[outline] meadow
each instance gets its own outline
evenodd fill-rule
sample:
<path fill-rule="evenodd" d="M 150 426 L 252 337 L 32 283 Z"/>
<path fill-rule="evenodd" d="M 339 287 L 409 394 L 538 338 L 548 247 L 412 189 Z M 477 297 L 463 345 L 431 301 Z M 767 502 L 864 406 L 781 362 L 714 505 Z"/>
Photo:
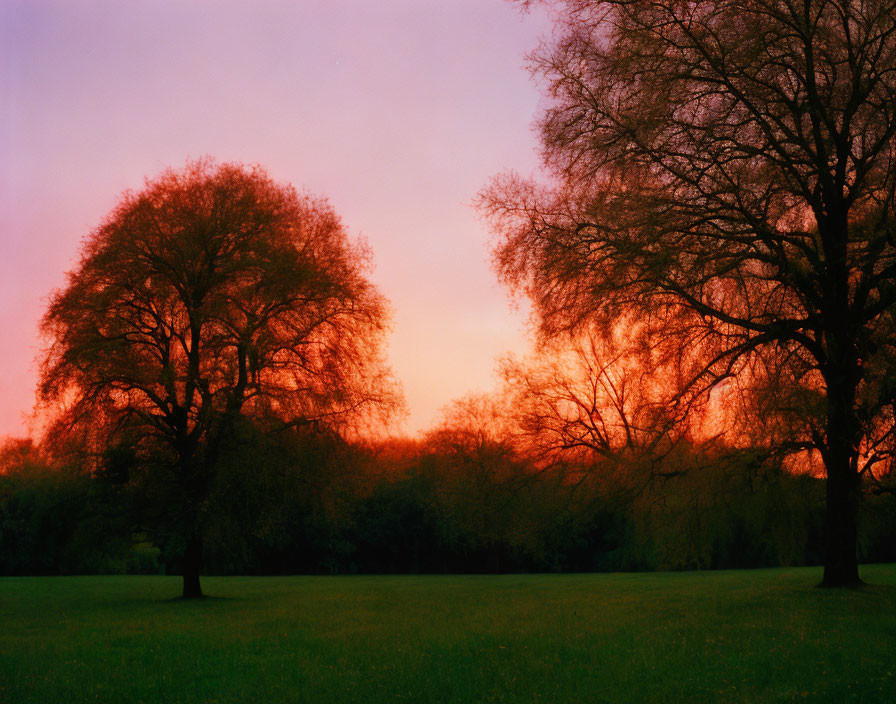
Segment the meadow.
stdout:
<path fill-rule="evenodd" d="M 2 578 L 0 586 L 0 701 L 13 703 L 96 702 L 650 702 L 893 701 L 896 691 L 896 564 L 863 567 L 867 587 L 846 591 L 818 589 L 819 568 L 713 572 L 628 574 L 460 576 L 206 577 L 202 584 L 210 597 L 200 601 L 179 601 L 179 578 L 132 576 Z"/>

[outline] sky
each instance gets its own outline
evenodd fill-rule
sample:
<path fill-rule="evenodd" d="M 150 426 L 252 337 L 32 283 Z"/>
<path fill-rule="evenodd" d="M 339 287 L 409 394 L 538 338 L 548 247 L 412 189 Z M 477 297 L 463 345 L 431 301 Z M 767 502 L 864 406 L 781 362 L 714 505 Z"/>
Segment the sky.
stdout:
<path fill-rule="evenodd" d="M 402 384 L 410 413 L 401 430 L 412 434 L 430 427 L 442 406 L 459 397 L 495 387 L 497 358 L 527 349 L 526 306 L 515 306 L 489 267 L 491 234 L 471 204 L 491 177 L 509 168 L 528 175 L 538 170 L 537 140 L 531 126 L 543 99 L 524 66 L 526 55 L 549 30 L 547 18 L 537 12 L 523 15 L 506 0 L 254 0 L 110 0 L 4 0 L 0 5 L 0 332 L 0 435 L 28 435 L 40 346 L 37 326 L 53 290 L 65 284 L 65 273 L 76 265 L 80 244 L 128 189 L 140 190 L 146 178 L 201 156 L 264 166 L 274 179 L 328 198 L 352 235 L 364 236 L 375 254 L 372 278 L 393 306 L 393 330 L 387 347 L 392 369 Z"/>

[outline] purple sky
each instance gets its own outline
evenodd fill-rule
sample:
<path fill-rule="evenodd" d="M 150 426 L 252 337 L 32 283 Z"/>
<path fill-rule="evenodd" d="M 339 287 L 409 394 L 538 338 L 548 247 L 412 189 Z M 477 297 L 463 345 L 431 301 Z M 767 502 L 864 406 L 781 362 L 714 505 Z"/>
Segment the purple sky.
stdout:
<path fill-rule="evenodd" d="M 394 307 L 394 330 L 388 346 L 392 367 L 403 384 L 410 412 L 405 431 L 427 428 L 443 404 L 468 392 L 492 388 L 496 358 L 526 346 L 525 313 L 513 310 L 488 265 L 490 235 L 469 204 L 491 176 L 509 167 L 528 174 L 538 166 L 532 124 L 540 96 L 523 67 L 525 54 L 549 28 L 541 14 L 522 16 L 505 0 L 302 0 L 267 2 L 178 0 L 76 1 L 4 0 L 0 5 L 0 302 L 0 434 L 26 434 L 25 415 L 33 408 L 38 322 L 49 295 L 75 263 L 80 241 L 114 205 L 123 190 L 141 188 L 144 178 L 202 155 L 263 165 L 274 178 L 328 197 L 352 233 L 366 236 L 376 256 L 374 279 Z"/>

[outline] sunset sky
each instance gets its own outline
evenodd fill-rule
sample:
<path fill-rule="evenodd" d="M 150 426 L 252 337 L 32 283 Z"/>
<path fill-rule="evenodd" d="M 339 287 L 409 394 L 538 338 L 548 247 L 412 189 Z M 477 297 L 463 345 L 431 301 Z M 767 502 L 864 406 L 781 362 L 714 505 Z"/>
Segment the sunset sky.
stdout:
<path fill-rule="evenodd" d="M 156 0 L 65 1 L 5 0 L 0 6 L 0 326 L 0 434 L 24 435 L 34 399 L 38 323 L 50 294 L 76 262 L 79 243 L 115 204 L 123 190 L 141 188 L 144 178 L 202 156 L 264 165 L 273 178 L 328 197 L 351 233 L 365 236 L 375 256 L 374 280 L 392 303 L 395 318 L 388 356 L 403 386 L 411 413 L 403 429 L 412 433 L 431 425 L 441 405 L 467 393 L 492 388 L 497 357 L 526 347 L 525 312 L 514 309 L 489 267 L 489 233 L 470 204 L 491 176 L 510 167 L 527 175 L 537 167 L 536 140 L 531 127 L 541 96 L 524 68 L 525 56 L 549 26 L 539 13 L 523 16 L 505 0 L 298 0 L 275 2 Z"/>

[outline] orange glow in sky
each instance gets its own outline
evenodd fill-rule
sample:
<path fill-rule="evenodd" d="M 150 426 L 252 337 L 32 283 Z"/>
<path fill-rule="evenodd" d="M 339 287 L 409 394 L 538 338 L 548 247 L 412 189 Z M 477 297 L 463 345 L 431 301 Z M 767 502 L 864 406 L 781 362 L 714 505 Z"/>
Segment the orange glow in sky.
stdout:
<path fill-rule="evenodd" d="M 392 303 L 395 321 L 388 350 L 394 372 L 403 384 L 410 412 L 404 430 L 414 432 L 430 426 L 441 406 L 466 393 L 493 387 L 497 357 L 526 347 L 525 312 L 513 310 L 488 265 L 490 235 L 470 204 L 491 176 L 510 167 L 529 175 L 538 163 L 531 126 L 540 95 L 524 68 L 524 56 L 548 29 L 547 19 L 537 13 L 523 16 L 505 0 L 284 0 L 280 2 L 116 0 L 5 0 L 0 7 L 0 362 L 0 434 L 26 435 L 36 379 L 37 327 L 49 295 L 76 261 L 79 243 L 115 204 L 124 189 L 140 189 L 144 178 L 201 156 L 263 165 L 274 179 L 328 197 L 350 231 L 366 238 L 375 254 L 374 280 Z"/>

